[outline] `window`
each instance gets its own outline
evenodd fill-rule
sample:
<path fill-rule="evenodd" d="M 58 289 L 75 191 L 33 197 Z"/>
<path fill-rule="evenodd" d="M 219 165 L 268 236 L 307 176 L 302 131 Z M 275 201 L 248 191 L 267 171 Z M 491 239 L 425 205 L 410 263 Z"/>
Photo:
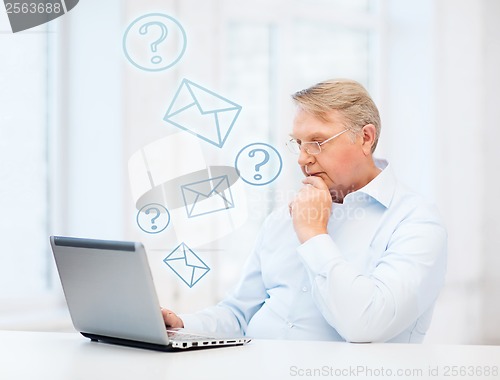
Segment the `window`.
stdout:
<path fill-rule="evenodd" d="M 53 160 L 57 142 L 61 137 L 55 137 L 58 112 L 55 94 L 57 77 L 54 70 L 55 62 L 54 25 L 47 24 L 16 34 L 12 34 L 6 13 L 0 11 L 0 44 L 3 53 L 0 62 L 0 207 L 1 213 L 0 228 L 2 239 L 2 251 L 0 255 L 0 328 L 19 329 L 48 329 L 59 328 L 68 324 L 67 315 L 63 308 L 60 290 L 55 281 L 56 277 L 48 236 L 54 223 L 54 196 L 61 190 L 54 186 Z"/>
<path fill-rule="evenodd" d="M 4 53 L 0 62 L 0 102 L 2 111 L 0 115 L 0 204 L 2 215 L 0 219 L 0 229 L 2 237 L 2 253 L 0 257 L 0 298 L 37 297 L 50 289 L 50 277 L 48 236 L 49 222 L 48 143 L 50 112 L 50 88 L 48 38 L 46 27 L 40 27 L 26 33 L 12 34 L 5 13 L 0 12 L 0 44 Z"/>

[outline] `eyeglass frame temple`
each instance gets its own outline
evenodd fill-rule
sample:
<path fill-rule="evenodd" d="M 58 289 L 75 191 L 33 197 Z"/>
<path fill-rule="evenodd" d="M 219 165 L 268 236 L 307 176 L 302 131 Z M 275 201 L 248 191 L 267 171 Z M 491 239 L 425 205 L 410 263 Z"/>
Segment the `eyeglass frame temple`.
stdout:
<path fill-rule="evenodd" d="M 342 131 L 322 142 L 320 142 L 322 143 L 316 142 L 319 147 L 324 144 L 330 141 L 346 132 L 352 129 L 348 128 L 347 128 Z M 320 147 L 320 151 L 321 153 L 321 149 Z"/>

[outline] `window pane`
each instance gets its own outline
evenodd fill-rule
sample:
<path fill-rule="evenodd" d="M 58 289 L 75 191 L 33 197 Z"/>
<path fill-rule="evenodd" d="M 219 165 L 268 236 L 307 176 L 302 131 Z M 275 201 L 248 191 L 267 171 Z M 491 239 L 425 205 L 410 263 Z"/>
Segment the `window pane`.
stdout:
<path fill-rule="evenodd" d="M 317 4 L 322 5 L 329 6 L 333 9 L 339 10 L 363 12 L 368 12 L 373 11 L 376 5 L 376 1 L 372 0 L 300 0 L 301 3 L 306 3 L 309 5 Z"/>
<path fill-rule="evenodd" d="M 369 71 L 369 48 L 370 32 L 363 30 L 358 30 L 335 26 L 324 22 L 297 21 L 293 29 L 295 45 L 293 60 L 295 65 L 296 79 L 299 88 L 304 88 L 324 79 L 342 77 L 354 79 L 365 85 L 368 83 Z"/>
<path fill-rule="evenodd" d="M 0 209 L 2 213 L 0 220 L 0 229 L 2 238 L 2 251 L 0 255 L 0 298 L 24 296 L 33 296 L 45 290 L 47 285 L 48 245 L 47 168 L 46 151 L 47 137 L 46 123 L 47 117 L 47 46 L 45 33 L 34 33 L 16 34 L 6 33 L 0 35 L 0 45 L 4 53 L 0 62 L 0 102 L 2 111 L 0 115 L 0 191 Z"/>
<path fill-rule="evenodd" d="M 273 143 L 272 129 L 273 95 L 272 97 L 273 87 L 271 80 L 272 58 L 270 43 L 271 28 L 268 24 L 260 23 L 230 23 L 228 27 L 227 80 L 228 86 L 243 107 L 237 126 L 238 133 L 233 134 L 232 146 L 238 150 L 250 143 L 261 142 Z M 250 188 L 246 192 L 250 199 L 258 197 L 258 189 Z M 263 201 L 261 204 L 264 211 L 271 206 Z M 254 221 L 257 225 L 265 215 L 264 213 Z"/>
<path fill-rule="evenodd" d="M 265 136 L 269 130 L 270 86 L 270 69 L 271 65 L 270 44 L 270 29 L 268 25 L 243 23 L 239 24 L 231 23 L 228 27 L 228 65 L 227 80 L 230 88 L 240 92 L 237 96 L 244 108 L 241 116 L 238 121 L 238 128 L 243 133 L 238 134 L 241 144 L 253 136 Z"/>

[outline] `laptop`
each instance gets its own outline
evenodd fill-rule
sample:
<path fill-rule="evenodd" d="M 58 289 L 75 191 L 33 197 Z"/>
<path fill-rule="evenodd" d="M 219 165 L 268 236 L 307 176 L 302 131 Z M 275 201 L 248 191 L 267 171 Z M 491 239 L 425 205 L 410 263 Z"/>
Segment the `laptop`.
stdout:
<path fill-rule="evenodd" d="M 164 323 L 145 249 L 141 243 L 133 242 L 89 239 L 58 236 L 50 236 L 50 242 L 66 300 L 74 327 L 85 337 L 95 341 L 166 351 L 238 345 L 243 345 L 251 340 L 246 337 L 225 337 L 192 333 L 182 329 L 167 329 Z"/>

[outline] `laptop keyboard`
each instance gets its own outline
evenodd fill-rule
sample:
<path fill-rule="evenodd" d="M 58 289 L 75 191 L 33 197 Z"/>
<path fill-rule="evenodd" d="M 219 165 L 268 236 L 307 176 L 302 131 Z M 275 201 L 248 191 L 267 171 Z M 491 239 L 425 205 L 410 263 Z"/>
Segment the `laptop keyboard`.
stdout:
<path fill-rule="evenodd" d="M 214 338 L 206 336 L 196 334 L 182 331 L 183 330 L 167 329 L 167 331 L 169 339 L 173 340 L 182 341 L 191 341 L 210 340 L 214 340 Z"/>

